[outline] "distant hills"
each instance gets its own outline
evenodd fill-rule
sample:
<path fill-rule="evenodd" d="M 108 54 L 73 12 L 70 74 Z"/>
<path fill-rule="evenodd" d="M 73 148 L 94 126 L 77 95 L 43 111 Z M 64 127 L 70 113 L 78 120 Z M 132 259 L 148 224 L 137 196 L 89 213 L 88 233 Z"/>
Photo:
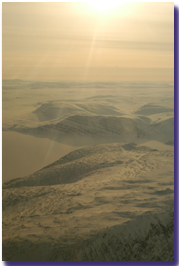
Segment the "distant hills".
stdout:
<path fill-rule="evenodd" d="M 34 127 L 18 126 L 14 126 L 9 129 L 11 130 L 40 137 L 44 137 L 55 140 L 59 142 L 65 143 L 73 145 L 97 144 L 111 142 L 127 142 L 131 141 L 139 143 L 140 141 L 147 140 L 157 140 L 165 143 L 166 142 L 174 138 L 174 118 L 169 118 L 164 120 L 160 122 L 151 123 L 150 120 L 142 116 L 136 117 L 116 116 L 82 115 L 74 115 L 66 118 L 58 122 L 49 123 L 41 126 Z"/>

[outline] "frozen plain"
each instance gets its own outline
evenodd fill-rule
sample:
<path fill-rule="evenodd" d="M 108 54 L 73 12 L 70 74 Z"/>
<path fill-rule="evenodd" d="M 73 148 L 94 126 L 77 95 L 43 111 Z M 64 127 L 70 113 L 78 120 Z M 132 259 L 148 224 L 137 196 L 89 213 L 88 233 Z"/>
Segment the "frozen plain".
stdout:
<path fill-rule="evenodd" d="M 44 141 L 35 147 L 31 145 L 22 145 L 22 150 L 27 156 L 26 168 L 31 167 L 29 162 L 34 158 L 33 152 L 39 152 L 36 158 L 37 163 L 35 172 L 18 175 L 23 156 L 14 151 L 14 156 L 19 157 L 18 164 L 13 166 L 16 175 L 10 172 L 3 171 L 3 218 L 3 260 L 156 260 L 173 260 L 173 235 L 172 231 L 166 236 L 160 228 L 169 228 L 173 206 L 174 179 L 173 150 L 174 135 L 173 84 L 154 83 L 66 83 L 26 82 L 19 80 L 3 81 L 3 157 L 8 158 L 8 153 L 12 155 L 14 145 L 10 145 L 6 148 L 10 140 L 15 143 L 20 136 L 30 143 Z M 3 163 L 3 168 L 8 170 L 9 161 L 5 159 Z M 156 240 L 155 230 L 162 232 Z M 44 154 L 48 154 L 45 160 L 41 160 Z M 21 141 L 15 147 L 20 147 Z M 157 228 L 158 224 L 163 226 Z M 42 149 L 46 145 L 46 150 Z"/>

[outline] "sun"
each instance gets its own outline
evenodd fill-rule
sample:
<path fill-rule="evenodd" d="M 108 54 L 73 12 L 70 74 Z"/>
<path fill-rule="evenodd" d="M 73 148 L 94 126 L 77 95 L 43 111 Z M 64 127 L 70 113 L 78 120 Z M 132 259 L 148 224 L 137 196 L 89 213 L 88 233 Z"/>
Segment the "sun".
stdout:
<path fill-rule="evenodd" d="M 106 13 L 106 12 L 111 10 L 112 9 L 113 9 L 119 5 L 119 2 L 117 1 L 87 1 L 88 5 L 95 11 L 98 13 Z"/>

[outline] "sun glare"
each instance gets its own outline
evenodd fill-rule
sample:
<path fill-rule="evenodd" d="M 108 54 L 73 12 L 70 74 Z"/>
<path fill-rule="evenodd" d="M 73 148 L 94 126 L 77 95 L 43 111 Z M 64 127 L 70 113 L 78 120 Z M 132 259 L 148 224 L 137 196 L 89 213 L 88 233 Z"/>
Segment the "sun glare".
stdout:
<path fill-rule="evenodd" d="M 119 5 L 119 2 L 113 1 L 115 2 L 111 1 L 87 1 L 88 5 L 94 10 L 99 13 L 106 13 L 106 12 L 111 10 L 112 9 L 113 9 Z"/>

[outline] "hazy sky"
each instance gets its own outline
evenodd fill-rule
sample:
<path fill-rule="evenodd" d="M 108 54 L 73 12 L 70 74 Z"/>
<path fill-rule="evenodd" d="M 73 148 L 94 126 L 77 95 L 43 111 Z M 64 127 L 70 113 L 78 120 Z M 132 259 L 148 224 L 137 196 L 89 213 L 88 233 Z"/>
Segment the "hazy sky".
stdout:
<path fill-rule="evenodd" d="M 132 3 L 120 4 L 113 6 L 104 4 L 106 0 L 103 4 L 93 5 L 81 2 L 37 3 L 30 2 L 8 3 L 9 2 L 2 3 L 2 75 L 3 79 L 54 80 L 63 80 L 118 81 L 125 80 L 129 81 L 134 80 L 157 81 L 173 80 L 174 48 L 174 4 L 165 2 L 152 3 Z"/>

